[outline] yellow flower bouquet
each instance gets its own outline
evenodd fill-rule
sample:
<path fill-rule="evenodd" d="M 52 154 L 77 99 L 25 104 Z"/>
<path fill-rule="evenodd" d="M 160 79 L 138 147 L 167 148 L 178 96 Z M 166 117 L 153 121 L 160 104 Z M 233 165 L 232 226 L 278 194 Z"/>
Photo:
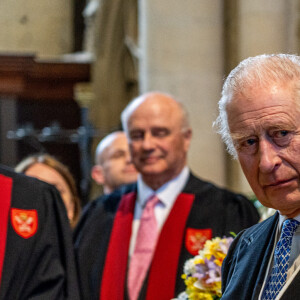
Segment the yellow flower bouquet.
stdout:
<path fill-rule="evenodd" d="M 186 261 L 184 268 L 184 273 L 182 276 L 186 286 L 186 290 L 178 296 L 177 300 L 184 300 L 188 299 L 193 300 L 216 300 L 221 298 L 221 267 L 224 259 L 227 254 L 230 245 L 233 240 L 233 237 L 223 238 L 216 237 L 211 240 L 207 240 L 202 250 L 200 250 L 198 255 Z"/>

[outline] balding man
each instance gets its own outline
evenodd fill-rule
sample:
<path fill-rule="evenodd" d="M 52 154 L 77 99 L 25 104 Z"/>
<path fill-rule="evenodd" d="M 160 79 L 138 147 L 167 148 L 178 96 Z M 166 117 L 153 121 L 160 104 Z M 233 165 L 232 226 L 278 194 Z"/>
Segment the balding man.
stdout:
<path fill-rule="evenodd" d="M 257 222 L 259 218 L 257 211 L 247 199 L 196 178 L 187 167 L 187 155 L 192 135 L 186 111 L 181 104 L 168 95 L 156 92 L 145 94 L 133 100 L 122 113 L 122 123 L 128 137 L 132 160 L 139 173 L 137 184 L 128 186 L 122 195 L 112 195 L 103 203 L 95 203 L 77 234 L 75 246 L 79 269 L 81 288 L 83 299 L 126 299 L 135 300 L 147 299 L 164 300 L 172 298 L 184 290 L 184 283 L 181 277 L 184 263 L 202 248 L 206 240 L 216 236 L 228 235 L 232 231 L 236 232 Z"/>
<path fill-rule="evenodd" d="M 127 138 L 124 132 L 120 131 L 116 131 L 108 135 L 100 141 L 96 149 L 95 160 L 95 164 L 92 169 L 91 175 L 97 184 L 102 185 L 104 194 L 109 194 L 122 185 L 135 182 L 137 179 L 137 172 L 131 160 Z"/>

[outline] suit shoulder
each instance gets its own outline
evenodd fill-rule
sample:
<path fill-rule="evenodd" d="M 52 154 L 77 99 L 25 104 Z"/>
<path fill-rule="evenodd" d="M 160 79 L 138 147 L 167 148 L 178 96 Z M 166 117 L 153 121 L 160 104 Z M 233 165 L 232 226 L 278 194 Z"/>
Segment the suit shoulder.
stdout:
<path fill-rule="evenodd" d="M 237 222 L 237 224 L 242 224 L 242 228 L 248 227 L 258 222 L 260 217 L 258 211 L 250 200 L 245 196 L 241 194 L 236 193 L 225 188 L 220 187 L 210 182 L 204 181 L 198 178 L 193 175 L 192 174 L 188 182 L 186 191 L 195 195 L 195 207 L 199 207 L 199 209 L 203 210 L 203 206 L 207 208 L 208 212 L 214 211 L 214 214 L 221 215 L 225 218 L 226 217 L 232 223 Z"/>
<path fill-rule="evenodd" d="M 112 193 L 108 194 L 104 194 L 93 200 L 84 207 L 82 215 L 94 213 L 97 214 L 97 210 L 105 208 L 104 209 L 107 211 L 114 212 L 116 211 L 121 198 L 125 194 L 129 192 L 129 190 L 127 186 L 123 186 L 118 189 L 114 190 Z"/>
<path fill-rule="evenodd" d="M 265 232 L 277 226 L 278 221 L 279 219 L 278 217 L 279 215 L 277 211 L 275 214 L 263 221 L 253 225 L 245 230 L 242 235 L 243 238 L 254 237 L 255 239 L 259 239 L 260 237 L 265 235 Z"/>
<path fill-rule="evenodd" d="M 64 207 L 58 191 L 57 191 L 55 187 L 47 183 L 26 175 L 14 172 L 12 169 L 0 167 L 0 175 L 4 176 L 12 180 L 12 199 L 11 206 L 26 209 L 37 209 L 40 211 L 46 211 L 47 208 L 53 210 L 54 207 L 60 207 L 61 210 L 64 210 Z"/>
<path fill-rule="evenodd" d="M 215 195 L 216 200 L 217 199 L 222 199 L 225 197 L 234 201 L 245 201 L 249 202 L 249 199 L 244 195 L 237 193 L 234 192 L 226 188 L 220 187 L 213 183 L 208 181 L 205 181 L 199 178 L 192 174 L 191 174 L 190 178 L 186 186 L 186 190 L 191 192 L 192 193 L 197 195 L 197 194 L 201 195 L 202 194 L 208 194 Z"/>
<path fill-rule="evenodd" d="M 80 220 L 74 232 L 74 240 L 79 239 L 85 232 L 89 231 L 93 228 L 95 228 L 97 224 L 101 223 L 105 218 L 113 218 L 113 217 L 117 210 L 120 202 L 123 195 L 135 188 L 131 185 L 127 186 L 127 185 L 120 188 L 109 194 L 102 195 L 97 198 L 89 203 L 83 208 Z"/>
<path fill-rule="evenodd" d="M 43 188 L 50 188 L 51 190 L 51 185 L 45 182 L 29 176 L 24 175 L 26 174 L 16 172 L 12 169 L 8 167 L 4 166 L 0 166 L 0 175 L 2 175 L 4 176 L 12 179 L 14 183 L 17 183 L 24 186 L 27 186 L 29 189 L 38 186 L 36 187 Z"/>

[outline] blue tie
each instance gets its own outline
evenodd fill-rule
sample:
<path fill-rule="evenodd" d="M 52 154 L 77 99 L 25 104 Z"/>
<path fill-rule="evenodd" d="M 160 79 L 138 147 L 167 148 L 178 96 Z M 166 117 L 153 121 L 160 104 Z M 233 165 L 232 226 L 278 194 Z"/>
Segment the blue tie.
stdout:
<path fill-rule="evenodd" d="M 268 279 L 265 288 L 262 299 L 265 300 L 271 300 L 275 299 L 279 292 L 285 284 L 287 278 L 288 264 L 290 253 L 292 241 L 293 234 L 294 234 L 297 228 L 300 223 L 296 220 L 292 219 L 288 219 L 283 222 L 283 225 L 281 235 L 279 240 L 277 243 L 274 253 L 274 263 L 271 274 Z"/>

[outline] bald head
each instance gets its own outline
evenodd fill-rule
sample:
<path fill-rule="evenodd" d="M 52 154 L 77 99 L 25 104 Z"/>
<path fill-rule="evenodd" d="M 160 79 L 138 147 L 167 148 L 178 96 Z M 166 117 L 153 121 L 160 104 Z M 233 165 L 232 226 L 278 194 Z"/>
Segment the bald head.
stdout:
<path fill-rule="evenodd" d="M 137 172 L 132 163 L 129 151 L 127 138 L 124 132 L 118 131 L 110 134 L 103 139 L 101 141 L 98 145 L 96 150 L 95 161 L 95 165 L 92 169 L 92 177 L 98 184 L 103 185 L 104 193 L 109 193 L 120 186 L 124 184 L 135 182 L 137 178 Z"/>
<path fill-rule="evenodd" d="M 167 113 L 169 109 L 175 113 L 179 123 L 183 130 L 190 127 L 189 121 L 188 114 L 184 106 L 170 95 L 165 93 L 157 92 L 150 92 L 139 96 L 131 101 L 123 111 L 121 115 L 121 119 L 123 128 L 127 134 L 127 127 L 128 121 L 133 112 L 137 110 L 141 106 L 152 105 L 158 107 L 164 107 L 163 110 Z"/>
<path fill-rule="evenodd" d="M 101 165 L 105 159 L 105 152 L 107 152 L 109 148 L 113 145 L 116 140 L 125 141 L 127 142 L 126 136 L 124 132 L 122 131 L 117 131 L 110 134 L 109 134 L 101 140 L 96 149 L 95 156 L 95 163 Z"/>
<path fill-rule="evenodd" d="M 188 120 L 187 114 L 182 105 L 169 95 L 157 92 L 152 92 L 140 96 L 132 101 L 124 110 L 121 116 L 124 129 L 127 135 L 131 154 L 134 165 L 141 174 L 144 182 L 153 189 L 155 190 L 179 174 L 186 164 L 187 154 L 191 137 L 191 131 Z"/>

